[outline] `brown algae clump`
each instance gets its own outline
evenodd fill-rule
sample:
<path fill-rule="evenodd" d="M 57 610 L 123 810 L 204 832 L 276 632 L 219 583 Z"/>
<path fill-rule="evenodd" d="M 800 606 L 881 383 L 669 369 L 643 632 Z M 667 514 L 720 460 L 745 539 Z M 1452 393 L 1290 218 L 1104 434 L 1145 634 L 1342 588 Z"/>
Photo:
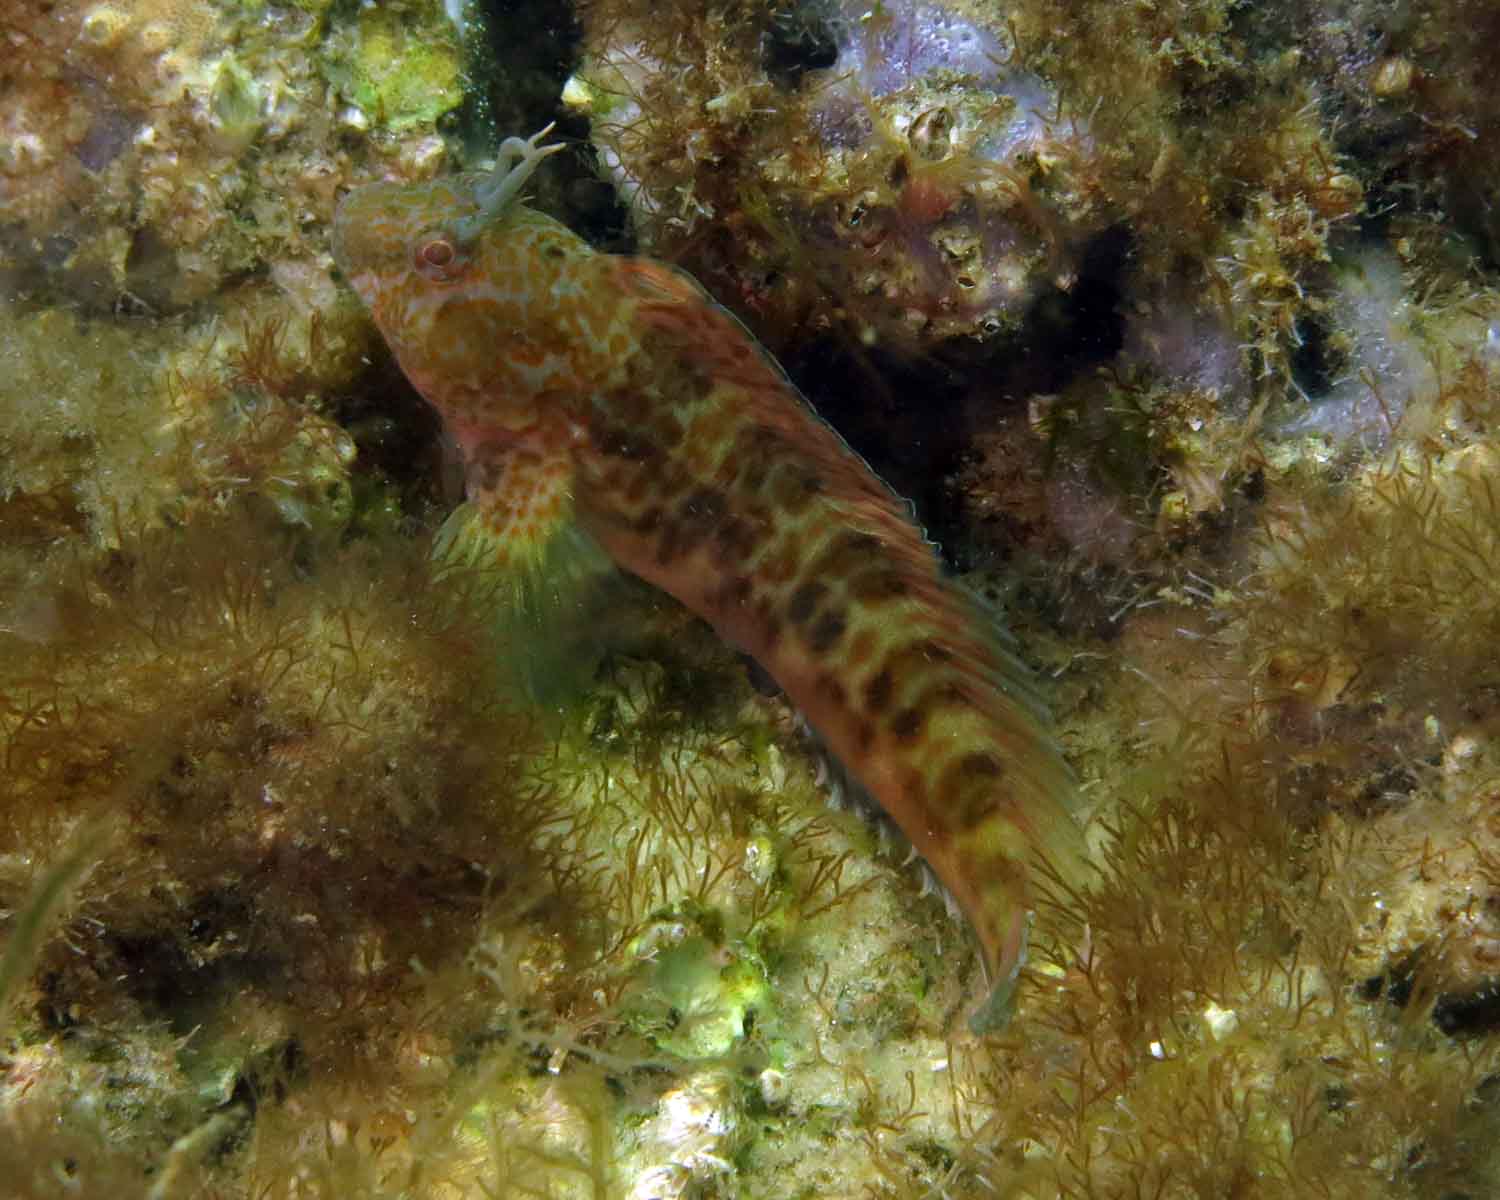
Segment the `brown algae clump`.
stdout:
<path fill-rule="evenodd" d="M 1023 63 L 1004 20 L 971 5 L 903 2 L 894 4 L 812 3 L 769 5 L 744 22 L 722 28 L 680 12 L 666 16 L 674 36 L 656 28 L 664 18 L 647 5 L 596 2 L 585 6 L 585 60 L 564 91 L 564 100 L 587 118 L 602 169 L 626 201 L 643 246 L 656 255 L 685 259 L 713 291 L 745 310 L 774 341 L 824 331 L 910 357 L 955 338 L 986 342 L 1020 325 L 1030 304 L 1075 273 L 1081 248 L 1103 217 L 1076 183 L 1093 150 L 1086 120 L 1061 116 L 1057 94 Z"/>

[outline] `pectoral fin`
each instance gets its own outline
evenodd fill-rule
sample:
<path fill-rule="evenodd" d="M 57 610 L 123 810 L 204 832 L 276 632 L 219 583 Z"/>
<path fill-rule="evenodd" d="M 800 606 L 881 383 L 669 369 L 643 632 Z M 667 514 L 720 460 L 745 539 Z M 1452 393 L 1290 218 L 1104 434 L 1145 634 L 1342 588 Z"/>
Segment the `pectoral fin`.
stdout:
<path fill-rule="evenodd" d="M 598 619 L 606 584 L 618 572 L 606 553 L 573 520 L 572 465 L 565 451 L 525 442 L 466 446 L 468 499 L 451 514 L 434 539 L 433 555 L 452 582 L 477 589 L 483 603 L 491 606 L 507 665 L 523 698 L 549 708 L 560 708 L 587 688 L 605 648 Z"/>

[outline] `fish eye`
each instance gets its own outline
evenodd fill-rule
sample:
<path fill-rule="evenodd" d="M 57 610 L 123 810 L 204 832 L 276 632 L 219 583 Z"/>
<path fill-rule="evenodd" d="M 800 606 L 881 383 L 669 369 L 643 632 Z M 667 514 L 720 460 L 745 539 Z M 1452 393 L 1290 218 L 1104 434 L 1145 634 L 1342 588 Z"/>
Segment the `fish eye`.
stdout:
<path fill-rule="evenodd" d="M 418 273 L 435 282 L 447 282 L 456 278 L 463 267 L 463 256 L 451 235 L 441 231 L 429 231 L 416 239 L 414 246 L 414 267 Z"/>

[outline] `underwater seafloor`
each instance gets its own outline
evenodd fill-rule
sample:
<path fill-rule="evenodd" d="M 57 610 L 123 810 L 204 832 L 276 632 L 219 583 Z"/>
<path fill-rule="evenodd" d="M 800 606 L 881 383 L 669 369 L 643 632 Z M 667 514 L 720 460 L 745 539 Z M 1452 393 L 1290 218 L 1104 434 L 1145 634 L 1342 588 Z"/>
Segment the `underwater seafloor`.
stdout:
<path fill-rule="evenodd" d="M 1500 1193 L 1500 14 L 1489 0 L 491 0 L 0 0 L 0 1198 L 939 1198 L 1414 1197 L 1475 1200 Z M 828 807 L 829 779 L 788 704 L 674 601 L 625 586 L 588 629 L 539 637 L 484 580 L 433 564 L 432 538 L 457 497 L 451 450 L 331 263 L 330 217 L 352 186 L 450 173 L 555 120 L 570 148 L 537 173 L 532 200 L 606 249 L 650 254 L 687 267 L 781 359 L 813 404 L 915 508 L 952 569 L 1002 608 L 1077 774 L 1094 876 L 1039 907 L 1014 1020 L 980 1039 L 963 1019 L 982 980 L 970 936 L 861 816 Z M 516 663 L 553 686 L 544 704 L 514 680 Z"/>

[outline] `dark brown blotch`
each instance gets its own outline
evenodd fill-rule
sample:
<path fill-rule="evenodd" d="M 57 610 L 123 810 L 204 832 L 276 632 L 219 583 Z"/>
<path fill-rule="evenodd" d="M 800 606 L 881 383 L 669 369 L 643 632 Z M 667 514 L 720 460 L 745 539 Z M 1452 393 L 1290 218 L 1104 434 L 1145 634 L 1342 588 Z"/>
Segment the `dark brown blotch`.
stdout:
<path fill-rule="evenodd" d="M 613 430 L 625 432 L 638 431 L 651 425 L 660 404 L 652 388 L 653 376 L 640 377 L 640 363 L 634 363 L 631 370 L 631 383 L 613 390 L 596 402 L 595 420 Z"/>
<path fill-rule="evenodd" d="M 930 638 L 899 646 L 887 654 L 883 666 L 896 679 L 913 682 L 919 685 L 928 684 L 934 678 L 933 661 L 930 651 L 933 644 Z"/>
<path fill-rule="evenodd" d="M 742 428 L 735 438 L 734 453 L 737 460 L 742 462 L 764 464 L 767 470 L 774 464 L 784 460 L 788 450 L 785 437 L 777 430 L 767 425 L 754 425 Z"/>
<path fill-rule="evenodd" d="M 770 484 L 770 499 L 778 508 L 794 516 L 804 511 L 813 498 L 823 491 L 822 479 L 814 473 L 802 467 L 788 464 L 778 469 Z"/>
<path fill-rule="evenodd" d="M 972 830 L 987 820 L 1003 806 L 1003 797 L 997 789 L 1006 772 L 1003 761 L 992 751 L 971 751 L 949 765 L 942 773 L 939 788 L 947 809 L 951 812 L 958 827 Z"/>
<path fill-rule="evenodd" d="M 753 525 L 734 515 L 719 524 L 714 533 L 715 558 L 719 566 L 730 566 L 742 564 L 755 549 L 757 538 Z"/>
<path fill-rule="evenodd" d="M 741 464 L 734 483 L 735 490 L 745 495 L 755 495 L 761 492 L 771 473 L 771 465 L 759 458 L 753 458 Z"/>
<path fill-rule="evenodd" d="M 831 610 L 820 615 L 808 631 L 806 640 L 810 650 L 817 654 L 826 654 L 839 642 L 847 627 L 847 621 L 844 613 L 837 610 Z"/>
<path fill-rule="evenodd" d="M 659 564 L 666 565 L 696 549 L 710 534 L 724 509 L 724 496 L 713 489 L 698 488 L 674 511 L 674 519 L 662 523 L 656 557 Z"/>
<path fill-rule="evenodd" d="M 671 459 L 661 464 L 662 469 L 658 472 L 643 471 L 638 474 L 649 482 L 654 482 L 657 496 L 665 503 L 674 504 L 694 483 L 692 477 L 686 472 L 672 468 Z"/>
<path fill-rule="evenodd" d="M 615 426 L 602 428 L 596 435 L 596 444 L 601 453 L 607 456 L 616 457 L 639 463 L 655 460 L 661 457 L 661 450 L 651 439 L 624 428 Z"/>
<path fill-rule="evenodd" d="M 875 674 L 865 686 L 864 692 L 865 708 L 872 715 L 879 716 L 889 705 L 894 691 L 894 681 L 892 673 L 887 667 Z"/>
<path fill-rule="evenodd" d="M 927 714 L 922 708 L 908 707 L 897 712 L 891 719 L 889 727 L 891 733 L 899 742 L 909 743 L 919 736 L 925 723 Z"/>
<path fill-rule="evenodd" d="M 682 443 L 685 431 L 681 422 L 673 412 L 666 411 L 659 414 L 652 428 L 652 436 L 661 447 L 668 451 L 676 449 Z"/>
<path fill-rule="evenodd" d="M 960 777 L 966 779 L 983 779 L 992 780 L 1002 778 L 1005 773 L 1004 765 L 997 754 L 987 751 L 976 751 L 965 755 L 958 763 Z"/>
<path fill-rule="evenodd" d="M 927 661 L 937 663 L 945 663 L 951 661 L 953 657 L 953 652 L 947 645 L 934 639 L 928 639 L 919 644 L 919 648 Z"/>
<path fill-rule="evenodd" d="M 833 539 L 827 548 L 820 553 L 809 567 L 809 573 L 823 578 L 852 579 L 868 566 L 871 561 L 881 554 L 881 541 L 872 534 L 854 531 L 845 531 Z"/>
<path fill-rule="evenodd" d="M 909 586 L 902 573 L 887 567 L 880 567 L 853 575 L 847 586 L 852 597 L 863 605 L 877 606 L 905 597 L 909 591 Z"/>
<path fill-rule="evenodd" d="M 727 508 L 726 499 L 722 493 L 713 488 L 699 488 L 688 496 L 683 502 L 680 508 L 680 517 L 686 523 L 705 525 L 711 524 L 721 519 Z"/>
<path fill-rule="evenodd" d="M 938 683 L 921 694 L 914 706 L 930 712 L 938 709 L 973 708 L 975 702 L 969 690 L 962 682 L 951 678 Z"/>
<path fill-rule="evenodd" d="M 792 594 L 787 605 L 787 619 L 794 624 L 801 625 L 810 619 L 827 591 L 826 586 L 819 581 L 813 580 L 799 585 Z"/>

